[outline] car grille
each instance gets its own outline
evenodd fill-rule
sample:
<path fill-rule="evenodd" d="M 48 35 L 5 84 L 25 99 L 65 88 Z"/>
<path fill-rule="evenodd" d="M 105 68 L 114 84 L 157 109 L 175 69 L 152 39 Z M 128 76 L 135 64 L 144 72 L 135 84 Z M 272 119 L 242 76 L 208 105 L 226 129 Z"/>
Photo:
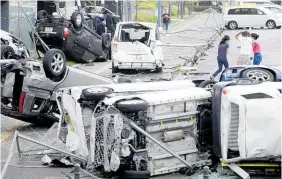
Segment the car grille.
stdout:
<path fill-rule="evenodd" d="M 238 143 L 238 136 L 239 120 L 239 106 L 237 104 L 231 103 L 231 116 L 230 127 L 228 141 L 228 148 L 233 151 L 237 151 L 239 150 Z"/>

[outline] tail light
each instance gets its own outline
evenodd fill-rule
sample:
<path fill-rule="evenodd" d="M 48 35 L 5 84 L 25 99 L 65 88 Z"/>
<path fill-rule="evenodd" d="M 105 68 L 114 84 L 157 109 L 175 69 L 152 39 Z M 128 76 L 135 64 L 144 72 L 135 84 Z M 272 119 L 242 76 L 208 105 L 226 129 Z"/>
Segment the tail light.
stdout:
<path fill-rule="evenodd" d="M 68 28 L 64 28 L 63 35 L 63 37 L 65 37 L 69 36 L 69 29 Z"/>
<path fill-rule="evenodd" d="M 18 110 L 21 114 L 23 111 L 23 107 L 25 95 L 25 93 L 21 92 L 19 100 L 19 102 Z"/>
<path fill-rule="evenodd" d="M 223 89 L 222 93 L 225 95 L 229 92 L 227 89 Z"/>
<path fill-rule="evenodd" d="M 117 52 L 118 41 L 118 37 L 116 36 L 114 36 L 114 39 L 112 45 L 113 43 L 113 49 L 112 50 L 113 52 Z"/>

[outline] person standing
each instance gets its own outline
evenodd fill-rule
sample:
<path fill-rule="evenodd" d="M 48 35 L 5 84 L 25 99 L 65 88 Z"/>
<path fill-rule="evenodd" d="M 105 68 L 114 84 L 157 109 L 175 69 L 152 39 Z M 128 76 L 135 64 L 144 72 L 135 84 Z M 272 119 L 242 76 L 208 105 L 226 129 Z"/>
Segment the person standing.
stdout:
<path fill-rule="evenodd" d="M 229 45 L 230 37 L 227 35 L 225 35 L 220 42 L 219 46 L 218 47 L 218 54 L 217 58 L 218 66 L 218 70 L 214 72 L 214 73 L 210 78 L 211 80 L 215 80 L 214 79 L 222 70 L 222 66 L 225 66 L 223 67 L 228 68 L 229 66 L 227 58 L 227 54 L 229 53 Z"/>
<path fill-rule="evenodd" d="M 259 37 L 259 35 L 255 33 L 252 33 L 251 36 L 253 40 L 253 44 L 252 44 L 254 56 L 253 61 L 253 65 L 259 65 L 261 63 L 262 59 L 261 51 L 260 46 L 260 45 L 257 40 Z"/>
<path fill-rule="evenodd" d="M 170 21 L 170 17 L 167 11 L 169 10 L 166 10 L 166 14 L 165 12 L 162 16 L 163 27 L 164 35 L 168 34 L 167 33 L 168 27 Z"/>
<path fill-rule="evenodd" d="M 235 35 L 235 38 L 240 41 L 241 44 L 240 49 L 240 54 L 237 61 L 237 65 L 248 65 L 252 64 L 252 41 L 253 41 L 251 37 L 250 38 L 250 33 L 247 31 L 242 31 Z"/>

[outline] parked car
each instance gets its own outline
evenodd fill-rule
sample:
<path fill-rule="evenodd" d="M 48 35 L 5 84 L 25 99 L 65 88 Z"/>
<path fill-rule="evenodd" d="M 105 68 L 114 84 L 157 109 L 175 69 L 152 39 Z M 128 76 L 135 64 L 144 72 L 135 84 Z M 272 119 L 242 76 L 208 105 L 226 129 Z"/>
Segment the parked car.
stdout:
<path fill-rule="evenodd" d="M 29 58 L 30 53 L 29 52 L 22 41 L 13 35 L 7 32 L 0 29 L 1 47 L 1 59 L 8 59 L 12 57 L 15 58 Z"/>
<path fill-rule="evenodd" d="M 112 51 L 112 73 L 116 73 L 121 70 L 133 69 L 136 70 L 154 70 L 157 72 L 161 72 L 163 67 L 163 63 L 162 48 L 160 38 L 159 29 L 156 23 L 134 22 L 120 22 L 117 26 L 112 43 L 111 47 Z"/>
<path fill-rule="evenodd" d="M 222 72 L 220 77 L 219 82 L 236 80 L 237 79 L 248 79 L 257 81 L 262 82 L 270 81 L 273 82 L 281 82 L 282 80 L 282 72 L 281 68 L 277 67 L 269 66 L 258 65 L 260 66 L 254 65 L 249 65 L 247 66 L 236 66 L 230 67 L 226 69 Z M 198 82 L 198 86 L 204 88 L 212 88 L 214 84 L 218 83 L 217 82 L 213 80 L 208 80 L 204 81 L 200 81 Z"/>
<path fill-rule="evenodd" d="M 55 93 L 59 88 L 79 85 L 108 84 L 115 83 L 112 80 L 90 73 L 66 66 L 66 59 L 64 53 L 58 49 L 51 49 L 45 53 L 43 63 L 36 61 L 28 61 L 25 59 L 18 59 L 0 60 L 1 66 L 1 113 L 5 115 L 13 117 L 20 120 L 41 125 L 51 124 L 52 123 L 58 121 L 60 113 L 58 110 L 55 95 Z"/>
<path fill-rule="evenodd" d="M 248 27 L 258 27 L 256 28 L 266 27 L 270 29 L 279 28 L 281 28 L 282 24 L 282 15 L 280 14 L 275 13 L 270 10 L 260 6 L 239 6 L 237 7 L 232 7 L 227 9 L 224 14 L 223 19 L 226 27 L 231 30 L 239 28 Z"/>
<path fill-rule="evenodd" d="M 99 35 L 93 30 L 93 26 L 89 28 L 85 23 L 85 19 L 83 13 L 77 11 L 73 13 L 70 21 L 64 18 L 55 13 L 49 16 L 45 10 L 38 11 L 38 19 L 36 23 L 36 30 L 42 40 L 51 48 L 57 48 L 62 50 L 70 60 L 74 60 L 81 63 L 87 63 L 95 61 L 97 59 L 102 59 L 104 60 L 111 59 L 110 55 L 111 55 L 110 51 L 111 39 L 110 34 L 106 33 Z M 46 50 L 42 44 L 36 39 L 36 45 L 37 49 L 42 52 L 45 53 Z"/>
<path fill-rule="evenodd" d="M 187 85 L 177 89 L 171 89 L 167 88 L 162 90 L 145 91 L 141 89 L 132 93 L 124 93 L 128 88 L 117 88 L 117 84 L 103 86 L 81 87 L 76 87 L 60 89 L 57 94 L 58 105 L 63 114 L 60 121 L 62 126 L 59 136 L 69 150 L 89 162 L 88 165 L 105 173 L 110 173 L 118 175 L 124 179 L 131 178 L 139 178 L 146 179 L 150 177 L 178 171 L 183 168 L 188 168 L 187 173 L 192 174 L 204 165 L 216 166 L 220 158 L 222 163 L 234 164 L 238 162 L 245 164 L 255 159 L 257 163 L 265 160 L 258 170 L 252 165 L 244 166 L 252 166 L 251 170 L 262 171 L 271 163 L 277 165 L 275 170 L 279 176 L 281 155 L 280 145 L 276 142 L 281 140 L 281 136 L 276 134 L 281 130 L 281 111 L 272 106 L 281 106 L 281 83 L 269 82 L 262 83 L 251 80 L 236 80 L 216 84 L 214 92 Z M 139 83 L 134 84 L 126 84 L 132 88 L 137 90 Z M 145 83 L 141 86 L 145 88 L 152 83 Z M 167 84 L 177 82 L 172 80 Z M 268 145 L 264 145 L 267 139 Z M 265 161 L 269 157 L 273 159 Z M 236 171 L 238 175 L 243 174 Z"/>

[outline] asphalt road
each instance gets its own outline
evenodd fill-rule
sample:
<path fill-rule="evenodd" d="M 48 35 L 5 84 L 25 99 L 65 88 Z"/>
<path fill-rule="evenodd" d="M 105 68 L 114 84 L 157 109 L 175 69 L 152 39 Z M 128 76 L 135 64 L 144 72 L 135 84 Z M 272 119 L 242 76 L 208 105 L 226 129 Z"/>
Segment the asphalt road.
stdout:
<path fill-rule="evenodd" d="M 169 28 L 169 34 L 162 37 L 163 43 L 184 44 L 193 44 L 197 47 L 197 44 L 205 43 L 208 39 L 216 33 L 215 28 L 219 28 L 220 24 L 221 14 L 204 14 L 197 14 L 185 21 L 181 21 L 177 24 Z M 40 138 L 49 129 L 45 128 L 41 128 L 1 115 L 1 163 L 2 167 L 8 155 L 13 133 L 17 130 L 24 134 L 32 137 L 36 136 Z M 262 64 L 267 65 L 281 65 L 281 38 L 282 34 L 280 30 L 254 29 L 253 31 L 258 33 L 260 36 L 259 40 L 262 48 L 263 58 Z M 61 171 L 67 171 L 64 169 L 51 169 L 33 168 L 32 170 L 25 168 L 12 167 L 10 166 L 7 171 L 6 179 L 21 178 L 23 179 L 28 178 L 58 178 L 62 176 Z M 166 68 L 176 66 L 185 62 L 178 56 L 191 57 L 195 54 L 195 48 L 185 47 L 164 47 L 164 62 Z M 208 50 L 208 54 L 203 61 L 200 61 L 199 66 L 199 71 L 204 72 L 211 73 L 217 69 L 216 57 L 218 40 L 215 44 L 215 47 Z M 96 62 L 91 65 L 82 65 L 76 66 L 80 69 L 105 76 L 111 76 L 111 61 L 105 62 Z M 238 46 L 239 42 L 235 40 L 234 35 L 239 31 L 230 31 L 226 30 L 224 34 L 230 35 L 231 39 L 230 44 L 230 53 L 228 58 L 231 65 L 235 64 L 239 51 Z M 138 78 L 150 78 L 157 75 L 165 75 L 165 71 L 163 74 L 146 74 L 138 75 Z M 156 178 L 185 178 L 182 176 L 173 174 L 173 175 L 162 176 Z M 201 77 L 204 78 L 208 78 L 209 74 Z M 22 143 L 22 145 L 30 145 L 26 143 Z"/>

